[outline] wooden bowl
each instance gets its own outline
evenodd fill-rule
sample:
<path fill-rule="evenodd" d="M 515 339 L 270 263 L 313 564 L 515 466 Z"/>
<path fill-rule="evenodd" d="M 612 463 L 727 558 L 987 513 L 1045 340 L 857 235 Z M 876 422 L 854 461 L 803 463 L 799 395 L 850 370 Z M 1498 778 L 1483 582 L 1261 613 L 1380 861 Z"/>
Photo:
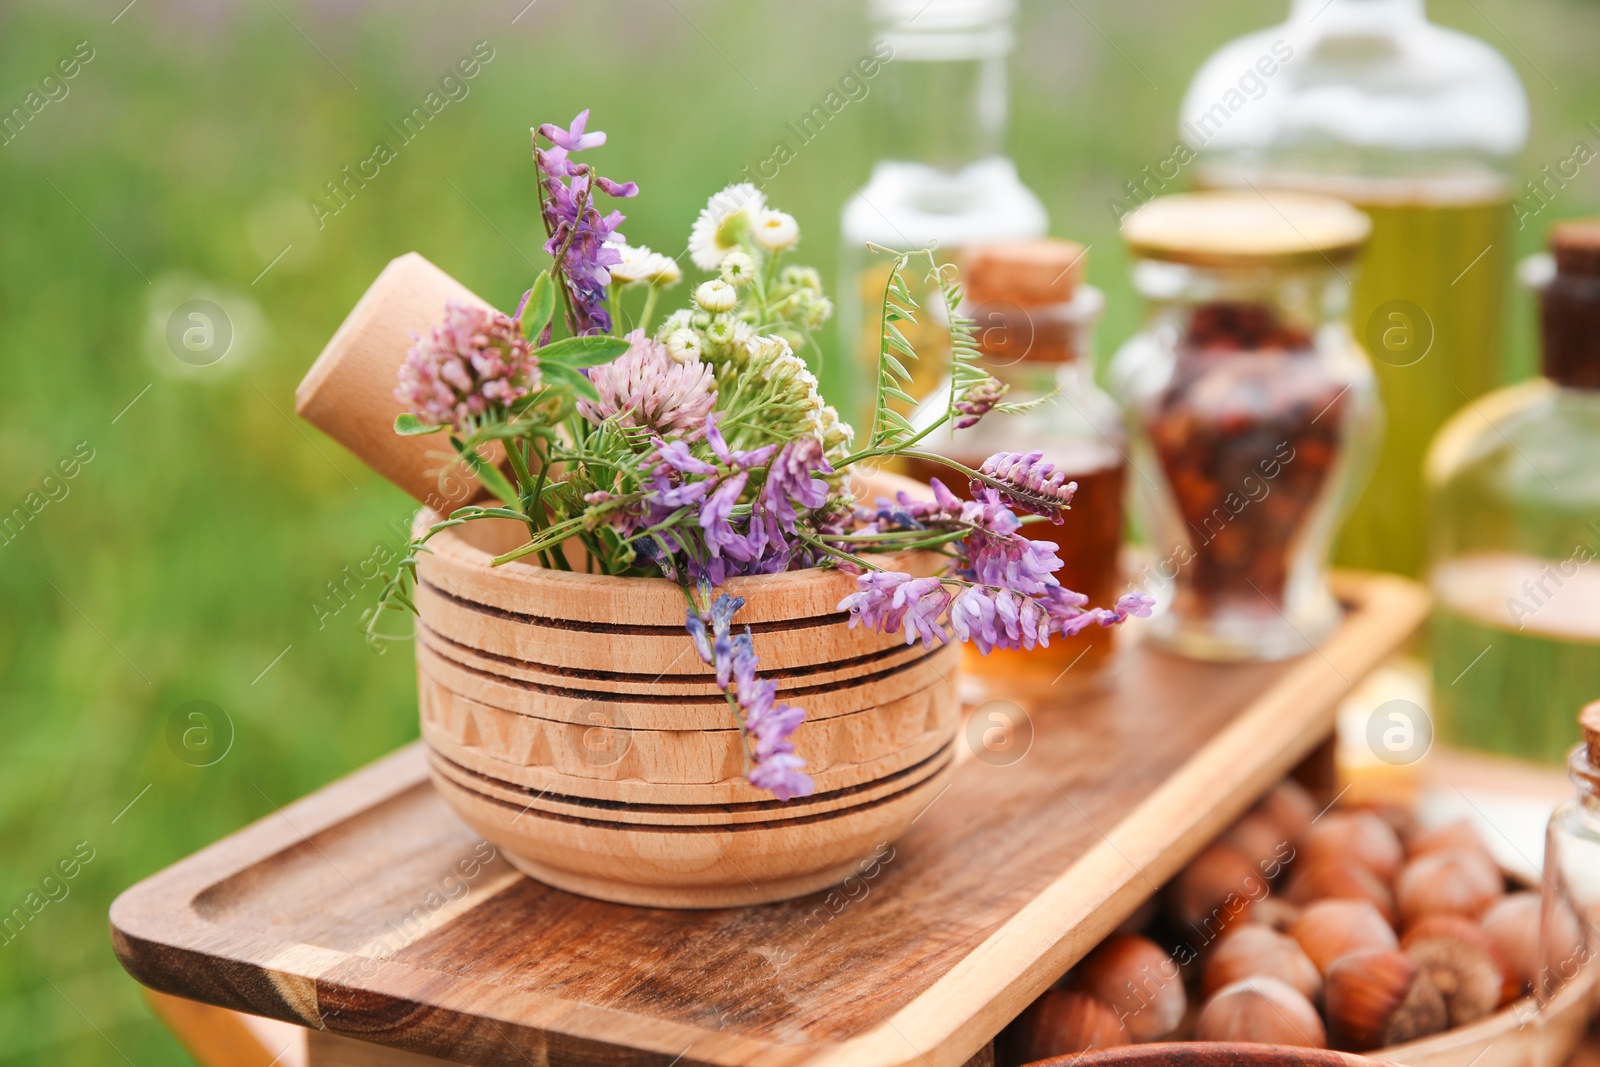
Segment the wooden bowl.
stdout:
<path fill-rule="evenodd" d="M 1172 1042 L 1130 1045 L 1038 1060 L 1027 1067 L 1171 1067 L 1176 1064 L 1185 1067 L 1375 1067 L 1377 1061 L 1360 1056 L 1336 1051 L 1256 1044 L 1210 1042 Z"/>
<path fill-rule="evenodd" d="M 1596 1007 L 1597 968 L 1590 965 L 1565 984 L 1542 1010 L 1533 997 L 1518 1000 L 1489 1017 L 1411 1042 L 1374 1051 L 1372 1057 L 1408 1067 L 1521 1067 L 1564 1064 L 1572 1056 L 1588 1027 Z"/>
<path fill-rule="evenodd" d="M 960 652 L 952 644 L 926 650 L 899 637 L 850 628 L 836 605 L 857 587 L 851 575 L 815 570 L 730 580 L 721 590 L 747 599 L 734 624 L 751 626 L 762 675 L 778 683 L 780 699 L 808 711 L 793 740 L 817 786 L 815 795 L 784 803 L 747 783 L 743 737 L 709 666 L 700 661 L 684 628 L 686 601 L 676 585 L 665 580 L 611 577 L 540 568 L 521 561 L 491 568 L 491 557 L 526 538 L 524 530 L 508 522 L 482 519 L 436 536 L 418 562 L 418 700 L 433 782 L 451 807 L 520 869 L 558 888 L 625 903 L 679 907 L 722 907 L 775 901 L 832 885 L 901 832 L 943 791 L 952 771 L 959 710 L 953 681 Z M 910 556 L 889 565 L 925 572 L 934 560 Z M 436 521 L 424 511 L 418 526 Z"/>

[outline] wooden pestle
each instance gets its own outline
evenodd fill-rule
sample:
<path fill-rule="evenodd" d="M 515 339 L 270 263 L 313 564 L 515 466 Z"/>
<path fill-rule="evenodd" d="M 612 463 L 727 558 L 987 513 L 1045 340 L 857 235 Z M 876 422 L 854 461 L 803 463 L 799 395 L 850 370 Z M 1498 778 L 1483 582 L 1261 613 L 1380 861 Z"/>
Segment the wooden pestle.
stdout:
<path fill-rule="evenodd" d="M 447 301 L 487 307 L 488 303 L 416 252 L 392 260 L 370 286 L 330 340 L 295 391 L 297 413 L 346 447 L 366 464 L 420 502 L 442 514 L 482 494 L 482 487 L 454 456 L 444 435 L 400 436 L 394 430 L 395 418 L 405 410 L 394 396 L 399 371 L 415 334 L 423 335 L 442 322 Z"/>

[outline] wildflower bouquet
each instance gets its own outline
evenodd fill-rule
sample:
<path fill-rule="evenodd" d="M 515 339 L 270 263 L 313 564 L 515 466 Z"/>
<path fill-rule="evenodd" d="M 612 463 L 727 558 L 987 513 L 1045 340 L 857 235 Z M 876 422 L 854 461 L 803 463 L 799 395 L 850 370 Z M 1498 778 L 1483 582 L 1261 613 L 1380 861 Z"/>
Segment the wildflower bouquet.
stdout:
<path fill-rule="evenodd" d="M 857 623 L 931 647 L 954 636 L 984 651 L 1046 646 L 1051 637 L 1149 612 L 1140 593 L 1100 609 L 1056 581 L 1056 545 L 1022 536 L 1024 522 L 1059 521 L 1076 487 L 1035 452 L 995 454 L 977 470 L 917 450 L 918 443 L 949 420 L 964 429 L 992 412 L 1014 412 L 998 382 L 982 371 L 953 270 L 926 252 L 895 252 L 884 299 L 873 422 L 861 441 L 822 396 L 798 349 L 816 351 L 814 335 L 832 313 L 814 269 L 784 262 L 799 240 L 798 224 L 746 183 L 713 195 L 692 228 L 687 252 L 696 268 L 716 275 L 695 286 L 690 303 L 655 321 L 661 295 L 682 281 L 678 262 L 622 238 L 623 214 L 603 207 L 638 194 L 636 183 L 611 181 L 574 157 L 606 143 L 604 133 L 586 131 L 587 110 L 566 129 L 546 123 L 532 133 L 550 268 L 536 278 L 513 314 L 456 305 L 409 351 L 395 395 L 409 410 L 395 422 L 398 434 L 443 434 L 497 502 L 460 507 L 419 537 L 367 620 L 374 641 L 382 608 L 411 609 L 418 555 L 440 531 L 477 519 L 511 519 L 525 526 L 528 540 L 493 563 L 532 557 L 541 567 L 672 580 L 684 591 L 688 637 L 715 675 L 744 738 L 748 782 L 784 801 L 814 791 L 792 739 L 806 713 L 776 700 L 777 683 L 760 677 L 751 632 L 733 627 L 743 599 L 715 591 L 727 578 L 827 566 L 857 575 L 858 590 L 838 605 Z M 929 272 L 949 324 L 954 370 L 942 418 L 917 430 L 890 405 L 909 401 L 907 361 L 917 358 L 898 326 L 920 311 L 902 277 L 913 268 Z M 847 472 L 898 455 L 942 462 L 971 488 L 968 501 L 934 479 L 931 499 L 854 500 Z M 923 578 L 879 567 L 872 558 L 909 551 L 939 552 L 948 560 L 940 572 Z M 497 443 L 504 452 L 504 467 L 486 457 Z"/>

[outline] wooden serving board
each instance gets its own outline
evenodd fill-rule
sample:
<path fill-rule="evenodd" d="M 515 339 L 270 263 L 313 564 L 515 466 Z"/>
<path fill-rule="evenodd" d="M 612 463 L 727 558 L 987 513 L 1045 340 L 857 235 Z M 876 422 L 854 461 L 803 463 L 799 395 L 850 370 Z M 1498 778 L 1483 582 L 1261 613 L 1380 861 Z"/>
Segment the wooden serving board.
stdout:
<path fill-rule="evenodd" d="M 1223 665 L 1188 662 L 1137 646 L 1127 649 L 1112 692 L 1031 709 L 1033 739 L 1025 757 L 1000 767 L 969 756 L 909 831 L 841 887 L 779 904 L 712 911 L 672 911 L 607 904 L 553 890 L 519 875 L 453 816 L 427 782 L 421 749 L 414 744 L 270 816 L 127 890 L 110 911 L 115 950 L 134 978 L 163 992 L 465 1063 L 957 1067 L 1332 731 L 1341 696 L 1411 635 L 1427 612 L 1424 591 L 1396 577 L 1342 575 L 1336 587 L 1348 611 L 1341 629 L 1321 650 L 1281 664 Z"/>

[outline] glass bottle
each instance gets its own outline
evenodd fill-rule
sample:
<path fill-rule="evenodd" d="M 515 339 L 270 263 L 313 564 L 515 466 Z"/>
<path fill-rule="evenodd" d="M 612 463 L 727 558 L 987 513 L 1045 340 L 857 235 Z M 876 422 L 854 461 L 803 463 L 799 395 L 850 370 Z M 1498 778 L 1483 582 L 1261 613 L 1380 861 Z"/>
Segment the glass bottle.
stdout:
<path fill-rule="evenodd" d="M 924 439 L 921 447 L 976 469 L 994 452 L 1037 450 L 1079 486 L 1061 524 L 1039 523 L 1023 526 L 1027 535 L 1057 544 L 1062 567 L 1055 575 L 1065 587 L 1087 595 L 1092 606 L 1111 606 L 1123 586 L 1117 562 L 1122 543 L 1126 440 L 1121 415 L 1113 400 L 1094 384 L 1094 328 L 1106 303 L 1100 290 L 1083 283 L 1087 250 L 1072 241 L 1041 239 L 971 245 L 965 252 L 965 313 L 974 319 L 983 368 L 1007 387 L 1004 403 L 1054 397 L 1032 410 L 1013 414 L 993 413 L 960 431 L 947 424 Z M 1101 687 L 1114 650 L 1114 629 L 1093 626 L 1077 636 L 1052 638 L 1048 649 L 992 651 L 987 657 L 964 645 L 962 677 L 973 699 L 1042 691 L 1065 695 Z M 910 460 L 906 472 L 922 481 L 937 477 L 960 496 L 970 496 L 968 485 L 948 468 L 927 460 Z M 913 426 L 924 427 L 944 412 L 950 385 L 948 373 L 911 417 Z"/>
<path fill-rule="evenodd" d="M 1150 639 L 1183 654 L 1212 659 L 1274 659 L 1307 652 L 1334 628 L 1340 615 L 1326 580 L 1326 555 L 1340 515 L 1368 469 L 1377 426 L 1377 407 L 1370 364 L 1345 323 L 1352 264 L 1369 229 L 1365 217 L 1340 200 L 1304 194 L 1211 192 L 1154 199 L 1124 220 L 1122 233 L 1135 259 L 1132 280 L 1148 304 L 1145 325 L 1119 349 L 1112 366 L 1112 389 L 1129 414 L 1134 504 L 1158 558 L 1136 583 L 1166 606 L 1147 628 Z"/>
<path fill-rule="evenodd" d="M 1442 734 L 1456 743 L 1552 762 L 1562 759 L 1569 738 L 1570 708 L 1600 692 L 1600 226 L 1600 221 L 1558 224 L 1551 232 L 1552 254 L 1536 283 L 1540 305 L 1543 377 L 1490 394 L 1456 415 L 1437 436 L 1427 460 L 1427 481 L 1433 515 L 1432 549 L 1434 700 Z"/>
<path fill-rule="evenodd" d="M 1539 956 L 1540 972 L 1535 991 L 1541 1011 L 1563 999 L 1563 991 L 1576 980 L 1591 981 L 1585 972 L 1593 969 L 1600 931 L 1600 700 L 1586 705 L 1578 717 L 1585 741 L 1573 747 L 1568 756 L 1569 778 L 1576 788 L 1576 796 L 1556 808 L 1548 822 L 1543 868 Z"/>
<path fill-rule="evenodd" d="M 1198 156 L 1196 176 L 1202 187 L 1293 189 L 1336 194 L 1366 211 L 1374 226 L 1352 297 L 1351 323 L 1373 357 L 1382 401 L 1397 416 L 1386 435 L 1377 469 L 1341 533 L 1336 553 L 1339 564 L 1420 574 L 1426 553 L 1421 464 L 1432 434 L 1462 405 L 1510 378 L 1501 357 L 1503 299 L 1507 283 L 1512 163 L 1527 139 L 1528 107 L 1522 85 L 1506 59 L 1482 41 L 1427 22 L 1422 0 L 1293 0 L 1289 21 L 1227 44 L 1207 61 L 1192 82 L 1182 107 L 1181 134 Z"/>
<path fill-rule="evenodd" d="M 958 263 L 960 249 L 975 242 L 1040 236 L 1047 230 L 1047 214 L 1038 197 L 1020 182 L 1013 162 L 1003 154 L 1008 112 L 1007 62 L 1014 45 L 1015 0 L 871 0 L 879 54 L 888 54 L 877 88 L 884 155 L 874 166 L 869 179 L 843 210 L 838 314 L 839 354 L 818 371 L 823 391 L 859 425 L 869 412 L 878 351 L 881 305 L 890 267 L 887 257 L 868 252 L 868 243 L 901 250 L 930 247 Z M 910 395 L 921 396 L 940 376 L 948 359 L 948 342 L 921 278 L 907 278 L 925 311 L 903 330 L 919 354 Z"/>

